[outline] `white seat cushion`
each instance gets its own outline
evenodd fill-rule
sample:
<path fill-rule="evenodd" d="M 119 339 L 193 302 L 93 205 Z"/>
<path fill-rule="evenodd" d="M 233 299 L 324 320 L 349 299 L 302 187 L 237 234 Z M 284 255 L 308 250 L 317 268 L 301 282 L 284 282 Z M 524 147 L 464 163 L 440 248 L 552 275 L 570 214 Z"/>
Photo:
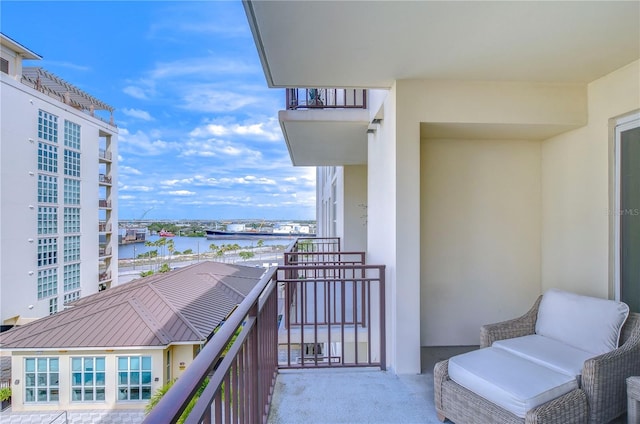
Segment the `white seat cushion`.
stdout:
<path fill-rule="evenodd" d="M 449 361 L 448 371 L 451 379 L 462 386 L 519 417 L 523 418 L 529 410 L 578 388 L 576 378 L 556 371 L 498 348 L 490 347 L 451 357 Z"/>
<path fill-rule="evenodd" d="M 505 350 L 516 355 L 535 362 L 556 371 L 578 378 L 581 374 L 584 363 L 587 359 L 595 356 L 593 353 L 584 351 L 550 338 L 538 335 L 529 335 L 521 337 L 497 341 L 493 343 L 493 347 Z"/>
<path fill-rule="evenodd" d="M 621 329 L 629 313 L 629 307 L 621 302 L 579 295 L 555 289 L 550 289 L 544 293 L 539 307 L 535 329 L 535 333 L 544 336 L 563 342 L 582 350 L 594 353 L 593 357 L 617 349 Z"/>

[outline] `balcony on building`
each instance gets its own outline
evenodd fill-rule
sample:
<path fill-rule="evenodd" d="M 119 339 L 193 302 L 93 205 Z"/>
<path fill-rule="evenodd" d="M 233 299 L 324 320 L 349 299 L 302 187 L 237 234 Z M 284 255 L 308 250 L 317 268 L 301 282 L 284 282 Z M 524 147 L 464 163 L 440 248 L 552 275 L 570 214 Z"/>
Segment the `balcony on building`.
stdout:
<path fill-rule="evenodd" d="M 111 201 L 106 199 L 99 199 L 98 204 L 99 208 L 104 209 L 111 209 Z"/>
<path fill-rule="evenodd" d="M 99 174 L 99 184 L 102 185 L 106 185 L 110 186 L 112 183 L 112 177 L 108 175 L 104 174 L 100 173 L 102 174 Z"/>
<path fill-rule="evenodd" d="M 112 231 L 112 225 L 106 221 L 102 220 L 101 219 L 98 223 L 98 232 L 101 233 L 107 233 Z"/>
<path fill-rule="evenodd" d="M 370 121 L 368 106 L 368 91 L 364 89 L 342 88 L 286 88 L 286 109 L 279 112 L 279 120 L 293 164 L 297 166 L 329 166 L 366 164 L 367 159 L 367 132 Z"/>
<path fill-rule="evenodd" d="M 98 155 L 100 163 L 108 163 L 112 162 L 112 153 L 109 151 L 104 149 L 100 149 Z"/>
<path fill-rule="evenodd" d="M 110 245 L 104 244 L 105 245 L 100 244 L 98 249 L 99 257 L 102 258 L 110 257 L 112 254 L 112 249 Z"/>

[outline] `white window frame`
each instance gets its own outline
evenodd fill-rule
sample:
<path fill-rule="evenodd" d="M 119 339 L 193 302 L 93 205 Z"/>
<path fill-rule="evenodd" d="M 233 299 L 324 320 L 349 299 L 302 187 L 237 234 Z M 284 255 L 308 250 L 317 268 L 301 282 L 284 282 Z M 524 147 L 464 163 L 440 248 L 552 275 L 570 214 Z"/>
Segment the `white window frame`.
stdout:
<path fill-rule="evenodd" d="M 640 127 L 640 112 L 637 112 L 621 118 L 616 121 L 614 140 L 614 154 L 615 158 L 614 169 L 614 211 L 612 211 L 614 218 L 614 290 L 615 300 L 620 301 L 621 297 L 621 290 L 620 248 L 621 236 L 620 232 L 621 216 L 621 203 L 620 188 L 621 178 L 620 174 L 621 170 L 621 136 L 622 132 L 635 128 Z"/>
<path fill-rule="evenodd" d="M 149 400 L 152 395 L 152 386 L 153 378 L 152 374 L 153 368 L 153 358 L 149 355 L 132 355 L 128 356 L 119 356 L 116 358 L 117 378 L 117 402 L 145 402 Z M 132 359 L 139 359 L 139 368 L 137 369 L 132 368 L 131 363 Z M 120 369 L 120 359 L 127 359 L 127 369 Z M 140 390 L 138 398 L 131 398 L 132 388 Z M 150 364 L 149 369 L 143 369 L 144 358 L 149 358 Z M 143 381 L 143 373 L 149 373 L 149 382 L 145 384 Z M 127 374 L 126 382 L 122 384 L 120 376 L 121 372 Z M 138 373 L 138 383 L 132 383 L 132 376 L 134 373 Z M 147 387 L 149 388 L 149 397 L 143 397 L 143 389 Z M 121 399 L 121 390 L 126 389 L 126 399 Z"/>
<path fill-rule="evenodd" d="M 106 398 L 106 358 L 103 356 L 84 356 L 80 357 L 71 357 L 71 377 L 70 384 L 71 388 L 70 397 L 71 402 L 83 403 L 92 402 L 90 403 L 101 402 L 105 402 Z M 74 374 L 80 374 L 80 384 L 75 384 Z M 80 399 L 74 399 L 74 390 L 80 390 Z M 80 370 L 74 369 L 74 361 L 80 361 Z M 98 370 L 97 364 L 99 358 L 103 363 L 102 370 Z M 87 369 L 87 364 L 88 360 L 92 360 L 92 369 Z M 86 376 L 91 375 L 91 384 L 86 384 Z M 97 384 L 99 374 L 102 374 L 102 384 Z M 98 394 L 101 390 L 102 399 L 97 399 Z M 87 394 L 91 394 L 91 399 L 86 399 Z"/>
<path fill-rule="evenodd" d="M 59 382 L 60 378 L 60 359 L 57 357 L 26 357 L 24 364 L 24 402 L 29 404 L 36 403 L 54 403 L 59 402 L 60 388 Z M 27 372 L 27 364 L 29 360 L 34 360 L 34 372 Z M 40 372 L 39 365 L 42 361 L 46 361 L 46 370 Z M 46 400 L 39 400 L 39 392 L 45 390 Z M 27 390 L 34 390 L 33 396 L 33 400 L 28 400 Z M 52 371 L 51 366 L 52 361 L 56 361 L 58 370 Z M 33 385 L 29 384 L 28 374 L 33 374 Z M 40 381 L 43 377 L 45 381 Z"/>

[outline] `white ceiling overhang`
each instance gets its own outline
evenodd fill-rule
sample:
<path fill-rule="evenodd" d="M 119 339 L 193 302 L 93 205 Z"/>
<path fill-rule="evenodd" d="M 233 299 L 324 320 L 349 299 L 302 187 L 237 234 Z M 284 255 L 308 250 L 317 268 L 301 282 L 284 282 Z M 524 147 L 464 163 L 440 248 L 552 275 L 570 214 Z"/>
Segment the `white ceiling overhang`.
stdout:
<path fill-rule="evenodd" d="M 636 1 L 265 1 L 245 0 L 244 5 L 270 87 L 344 87 L 389 88 L 394 80 L 411 79 L 564 82 L 588 83 L 640 58 L 640 2 Z"/>

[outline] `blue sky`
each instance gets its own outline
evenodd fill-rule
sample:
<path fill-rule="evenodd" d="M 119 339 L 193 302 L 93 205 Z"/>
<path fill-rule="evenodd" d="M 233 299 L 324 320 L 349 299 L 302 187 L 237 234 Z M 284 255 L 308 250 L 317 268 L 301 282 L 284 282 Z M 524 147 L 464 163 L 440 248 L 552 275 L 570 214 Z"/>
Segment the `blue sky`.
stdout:
<path fill-rule="evenodd" d="M 43 61 L 28 61 L 26 66 L 40 66 L 115 108 L 114 118 L 119 129 L 119 215 L 121 220 L 139 218 L 147 211 L 146 217 L 154 219 L 222 219 L 245 218 L 268 219 L 315 219 L 315 172 L 313 168 L 292 167 L 276 114 L 285 104 L 284 90 L 267 87 L 241 1 L 107 1 L 2 1 L 0 8 L 0 30 L 6 35 L 43 57 Z"/>

